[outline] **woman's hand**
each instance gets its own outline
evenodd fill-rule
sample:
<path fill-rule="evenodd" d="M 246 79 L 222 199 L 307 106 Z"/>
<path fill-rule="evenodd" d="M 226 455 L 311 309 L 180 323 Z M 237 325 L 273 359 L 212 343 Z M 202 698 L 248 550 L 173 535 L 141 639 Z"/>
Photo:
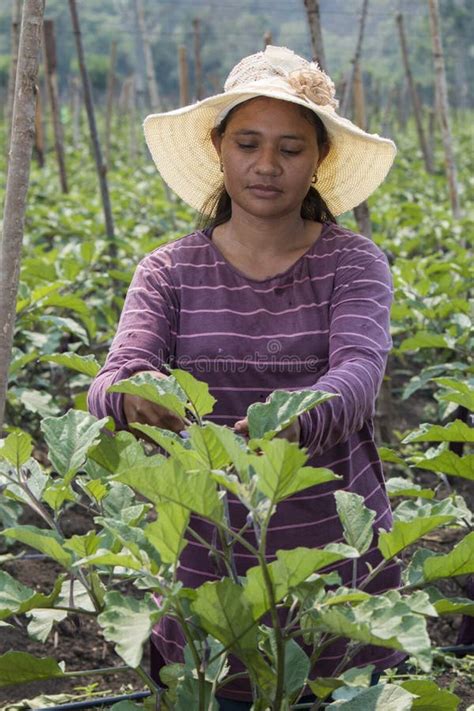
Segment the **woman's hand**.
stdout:
<path fill-rule="evenodd" d="M 170 430 L 177 433 L 185 429 L 186 423 L 182 418 L 167 408 L 144 399 L 138 396 L 129 394 L 124 394 L 123 401 L 123 409 L 126 420 L 129 425 L 134 422 L 151 425 Z M 158 379 L 168 379 L 167 375 L 157 371 L 141 371 L 149 374 Z M 139 437 L 144 437 L 141 433 Z"/>
<path fill-rule="evenodd" d="M 291 442 L 299 442 L 301 429 L 299 418 L 297 418 L 294 422 L 277 434 L 276 437 L 285 438 Z M 237 421 L 234 426 L 236 433 L 249 438 L 248 419 L 244 417 L 244 419 Z"/>

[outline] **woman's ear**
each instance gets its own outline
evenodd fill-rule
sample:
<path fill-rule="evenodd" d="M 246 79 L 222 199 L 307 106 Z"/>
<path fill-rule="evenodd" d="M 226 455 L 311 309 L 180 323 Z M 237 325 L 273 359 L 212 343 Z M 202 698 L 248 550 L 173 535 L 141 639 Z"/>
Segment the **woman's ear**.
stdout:
<path fill-rule="evenodd" d="M 214 127 L 211 131 L 211 140 L 216 151 L 220 159 L 221 153 L 221 149 L 222 135 L 221 135 L 216 127 Z"/>
<path fill-rule="evenodd" d="M 327 156 L 329 152 L 330 148 L 330 144 L 326 143 L 319 149 L 319 154 L 317 166 L 319 167 L 319 166 Z"/>

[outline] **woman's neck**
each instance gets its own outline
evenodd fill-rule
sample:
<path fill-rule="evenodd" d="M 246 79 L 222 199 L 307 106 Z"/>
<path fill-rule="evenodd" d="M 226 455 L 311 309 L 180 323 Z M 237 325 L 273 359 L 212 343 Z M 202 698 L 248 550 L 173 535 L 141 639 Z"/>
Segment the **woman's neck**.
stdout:
<path fill-rule="evenodd" d="M 318 237 L 321 226 L 319 223 L 307 222 L 298 214 L 293 213 L 273 219 L 259 218 L 234 208 L 231 220 L 215 228 L 214 232 L 219 238 L 239 245 L 242 249 L 251 254 L 253 252 L 261 256 L 265 254 L 270 258 L 294 251 L 308 246 Z"/>

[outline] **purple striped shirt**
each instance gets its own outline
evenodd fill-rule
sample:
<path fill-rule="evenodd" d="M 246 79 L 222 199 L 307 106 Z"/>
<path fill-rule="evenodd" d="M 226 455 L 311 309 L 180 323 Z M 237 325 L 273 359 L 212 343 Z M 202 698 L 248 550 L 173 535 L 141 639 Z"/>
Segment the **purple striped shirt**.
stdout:
<path fill-rule="evenodd" d="M 228 427 L 244 417 L 250 404 L 264 400 L 275 390 L 313 388 L 340 395 L 301 416 L 301 445 L 308 449 L 308 466 L 328 467 L 344 479 L 305 490 L 278 505 L 268 534 L 268 558 L 272 561 L 278 548 L 317 547 L 343 540 L 333 493 L 339 487 L 363 496 L 367 505 L 376 512 L 374 530 L 391 528 L 392 516 L 384 485 L 383 470 L 374 441 L 373 419 L 376 399 L 392 344 L 389 327 L 393 289 L 387 258 L 374 242 L 341 226 L 326 223 L 318 240 L 287 270 L 264 280 L 251 279 L 227 261 L 212 241 L 210 233 L 198 231 L 158 248 L 140 262 L 129 289 L 117 332 L 105 364 L 89 390 L 89 408 L 97 417 L 112 415 L 120 427 L 125 427 L 121 394 L 106 394 L 108 386 L 141 370 L 162 369 L 163 364 L 181 368 L 206 381 L 217 402 L 209 420 Z M 181 555 L 179 577 L 186 586 L 195 587 L 207 580 L 218 579 L 221 573 L 213 568 L 206 548 L 191 540 Z M 175 621 L 165 618 L 154 632 L 153 642 L 166 663 L 181 661 L 184 639 Z M 403 655 L 369 645 L 358 654 L 353 665 L 373 663 L 380 669 L 395 664 Z M 315 667 L 317 675 L 330 676 L 345 650 L 343 641 L 327 648 Z M 399 566 L 393 563 L 367 587 L 370 592 L 379 592 L 399 586 Z M 368 563 L 374 566 L 382 559 L 374 541 L 369 551 L 358 562 L 358 581 L 364 580 Z M 232 525 L 240 529 L 246 521 L 246 508 L 232 496 L 229 503 Z M 226 686 L 222 693 L 229 698 L 250 699 L 248 686 L 240 680 Z M 246 550 L 236 545 L 235 558 L 239 575 L 256 562 Z M 352 561 L 336 563 L 327 570 L 338 570 L 345 585 L 352 580 Z M 195 517 L 192 525 L 206 540 L 211 538 L 212 526 Z M 247 538 L 255 544 L 252 533 Z"/>

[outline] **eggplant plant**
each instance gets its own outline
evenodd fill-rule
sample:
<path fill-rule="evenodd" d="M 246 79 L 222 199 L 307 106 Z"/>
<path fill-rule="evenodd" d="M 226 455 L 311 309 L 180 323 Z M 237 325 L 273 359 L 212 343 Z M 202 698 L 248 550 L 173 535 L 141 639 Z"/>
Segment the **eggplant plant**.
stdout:
<path fill-rule="evenodd" d="M 0 450 L 0 485 L 6 500 L 32 508 L 41 518 L 42 526 L 23 525 L 14 521 L 0 533 L 5 539 L 32 548 L 57 562 L 62 570 L 48 594 L 39 593 L 0 570 L 0 624 L 18 624 L 18 615 L 26 615 L 29 635 L 44 642 L 55 624 L 69 615 L 95 616 L 103 634 L 123 661 L 123 669 L 132 669 L 152 694 L 145 704 L 151 709 L 217 711 L 216 697 L 229 681 L 229 655 L 239 658 L 251 683 L 254 711 L 303 709 L 298 702 L 309 687 L 318 700 L 305 708 L 383 709 L 397 711 L 414 708 L 457 709 L 458 697 L 426 679 L 370 684 L 373 667 L 352 668 L 351 662 L 362 645 L 372 644 L 406 652 L 421 673 L 429 674 L 434 656 L 426 624 L 427 618 L 447 614 L 474 614 L 472 600 L 445 597 L 436 586 L 438 580 L 474 572 L 474 534 L 470 530 L 471 515 L 461 497 L 452 495 L 440 501 L 409 484 L 398 483 L 397 496 L 406 496 L 395 510 L 392 531 L 374 531 L 374 515 L 360 496 L 338 489 L 334 495 L 346 542 L 315 548 L 280 549 L 271 563 L 266 558 L 266 541 L 269 524 L 280 503 L 300 490 L 338 479 L 332 471 L 308 466 L 304 449 L 276 435 L 303 413 L 334 395 L 312 390 L 273 393 L 266 403 L 257 403 L 248 409 L 249 440 L 207 419 L 215 402 L 206 385 L 185 371 L 174 369 L 165 381 L 141 374 L 111 386 L 114 391 L 131 392 L 170 408 L 190 421 L 187 439 L 163 429 L 135 423 L 134 430 L 147 437 L 147 445 L 127 431 L 113 432 L 113 423 L 73 408 L 61 417 L 44 417 L 41 426 L 51 466 L 45 469 L 32 456 L 32 438 L 20 430 L 11 431 Z M 178 581 L 179 556 L 193 532 L 192 513 L 206 520 L 217 530 L 223 545 L 199 539 L 222 564 L 223 577 L 190 590 Z M 467 534 L 445 556 L 420 548 L 406 567 L 402 588 L 373 596 L 366 590 L 371 580 L 411 545 L 441 525 L 456 527 Z M 180 622 L 187 642 L 182 662 L 162 668 L 159 688 L 142 664 L 144 647 L 154 626 L 165 614 Z M 0 687 L 88 673 L 67 671 L 62 661 L 14 650 L 0 656 Z M 383 561 L 356 587 L 343 586 L 337 573 L 326 569 L 339 560 L 357 561 L 376 536 Z M 349 639 L 347 650 L 331 679 L 314 676 L 313 668 L 323 648 L 339 638 Z M 86 534 L 65 536 L 62 522 L 75 502 L 89 509 L 92 527 Z M 227 502 L 231 492 L 249 511 L 244 529 L 253 527 L 256 545 L 230 526 Z M 232 550 L 239 541 L 258 562 L 242 576 L 236 575 Z M 79 356 L 69 357 L 76 369 L 89 367 Z M 106 674 L 106 670 L 88 670 L 92 674 Z"/>

